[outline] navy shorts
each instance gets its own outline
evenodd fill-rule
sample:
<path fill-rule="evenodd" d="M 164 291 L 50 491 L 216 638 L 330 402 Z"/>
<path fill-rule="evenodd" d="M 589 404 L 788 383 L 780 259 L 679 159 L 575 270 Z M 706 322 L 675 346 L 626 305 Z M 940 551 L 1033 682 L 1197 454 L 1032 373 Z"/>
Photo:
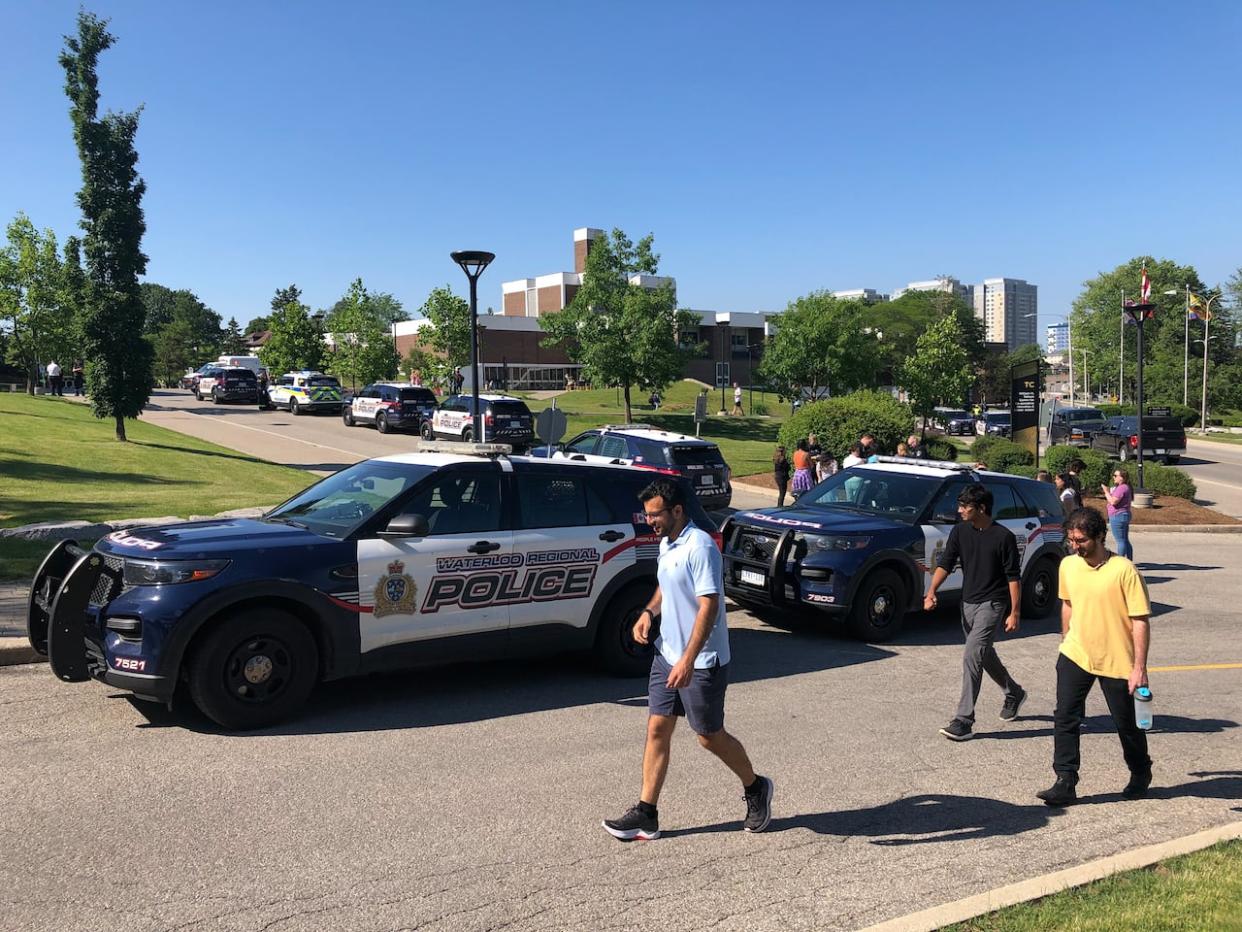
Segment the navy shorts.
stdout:
<path fill-rule="evenodd" d="M 653 659 L 649 680 L 649 713 L 664 716 L 684 716 L 695 734 L 710 735 L 722 730 L 724 726 L 724 704 L 728 681 L 728 664 L 707 669 L 694 669 L 691 684 L 681 689 L 670 689 L 666 683 L 672 667 L 657 650 Z"/>

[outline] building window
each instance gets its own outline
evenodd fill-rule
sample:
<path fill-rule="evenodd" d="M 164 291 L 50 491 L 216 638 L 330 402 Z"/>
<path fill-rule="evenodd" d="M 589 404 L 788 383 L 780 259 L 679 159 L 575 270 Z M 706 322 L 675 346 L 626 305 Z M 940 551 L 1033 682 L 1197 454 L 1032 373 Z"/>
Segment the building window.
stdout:
<path fill-rule="evenodd" d="M 748 334 L 744 333 L 731 333 L 731 355 L 735 357 L 746 357 L 749 352 Z"/>
<path fill-rule="evenodd" d="M 538 317 L 538 312 L 537 289 L 531 288 L 526 290 L 526 316 L 534 317 Z"/>

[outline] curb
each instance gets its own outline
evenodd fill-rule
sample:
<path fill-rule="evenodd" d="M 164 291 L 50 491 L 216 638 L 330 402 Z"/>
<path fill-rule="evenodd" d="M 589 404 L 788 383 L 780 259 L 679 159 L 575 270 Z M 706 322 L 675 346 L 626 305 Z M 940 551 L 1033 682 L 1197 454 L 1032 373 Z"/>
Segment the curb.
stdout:
<path fill-rule="evenodd" d="M 944 926 L 969 920 L 1006 907 L 1038 899 L 1074 887 L 1080 886 L 1121 872 L 1149 866 L 1157 862 L 1204 849 L 1222 841 L 1242 838 L 1242 820 L 1209 829 L 1187 836 L 1129 851 L 1003 887 L 981 894 L 867 927 L 860 932 L 931 932 Z"/>

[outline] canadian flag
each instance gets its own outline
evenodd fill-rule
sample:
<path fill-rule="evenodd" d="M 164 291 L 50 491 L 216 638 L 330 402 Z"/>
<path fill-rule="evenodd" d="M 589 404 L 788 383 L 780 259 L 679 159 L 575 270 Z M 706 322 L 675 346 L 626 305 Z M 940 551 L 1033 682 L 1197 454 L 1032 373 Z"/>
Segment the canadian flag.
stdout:
<path fill-rule="evenodd" d="M 1144 264 L 1142 269 L 1141 286 L 1141 303 L 1150 303 L 1151 285 L 1147 270 Z"/>

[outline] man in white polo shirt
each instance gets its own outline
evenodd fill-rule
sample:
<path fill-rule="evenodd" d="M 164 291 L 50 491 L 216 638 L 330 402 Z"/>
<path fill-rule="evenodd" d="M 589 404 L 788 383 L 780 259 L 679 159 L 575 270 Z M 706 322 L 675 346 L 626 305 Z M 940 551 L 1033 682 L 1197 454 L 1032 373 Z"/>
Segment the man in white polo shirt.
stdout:
<path fill-rule="evenodd" d="M 678 716 L 685 716 L 703 746 L 723 761 L 741 779 L 747 810 L 743 825 L 747 832 L 762 832 L 771 821 L 772 780 L 755 773 L 743 745 L 724 729 L 724 706 L 730 656 L 723 590 L 722 557 L 712 537 L 689 520 L 683 486 L 675 480 L 657 479 L 641 492 L 647 524 L 661 537 L 657 589 L 634 625 L 633 636 L 640 645 L 648 643 L 654 619 L 661 622 L 649 680 L 649 718 L 643 762 L 642 791 L 638 803 L 617 819 L 603 821 L 603 828 L 619 840 L 651 840 L 659 837 L 657 801 L 667 772 L 673 732 Z"/>

